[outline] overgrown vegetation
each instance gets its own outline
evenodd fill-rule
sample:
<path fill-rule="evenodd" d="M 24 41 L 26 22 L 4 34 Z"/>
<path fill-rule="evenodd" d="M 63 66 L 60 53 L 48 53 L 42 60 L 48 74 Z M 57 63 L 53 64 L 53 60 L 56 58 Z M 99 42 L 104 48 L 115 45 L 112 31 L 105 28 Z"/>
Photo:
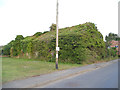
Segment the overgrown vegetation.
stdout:
<path fill-rule="evenodd" d="M 108 52 L 108 50 L 104 41 L 103 42 L 103 37 L 101 33 L 97 30 L 97 28 L 94 23 L 87 22 L 87 23 L 74 26 L 70 27 L 62 28 L 64 29 L 59 29 L 59 45 L 60 49 L 59 54 L 59 62 L 74 63 L 80 64 L 83 63 L 89 63 L 94 62 L 97 60 L 105 59 L 105 58 L 109 56 L 113 56 L 114 58 L 114 54 L 107 54 Z M 27 37 L 17 36 L 15 40 L 11 42 L 5 47 L 4 46 L 4 50 L 3 50 L 5 55 L 9 55 L 12 57 L 35 59 L 45 60 L 51 62 L 55 61 L 55 55 L 56 33 L 55 28 L 56 30 L 56 25 L 54 24 L 52 24 L 50 28 L 50 32 L 47 32 L 43 33 L 39 32 L 35 34 L 32 36 Z M 109 52 L 113 52 L 112 50 Z M 7 51 L 7 53 L 4 52 Z M 8 50 L 5 50 L 6 49 Z"/>
<path fill-rule="evenodd" d="M 42 35 L 42 32 L 38 32 L 33 35 L 34 36 L 38 37 L 38 36 Z"/>

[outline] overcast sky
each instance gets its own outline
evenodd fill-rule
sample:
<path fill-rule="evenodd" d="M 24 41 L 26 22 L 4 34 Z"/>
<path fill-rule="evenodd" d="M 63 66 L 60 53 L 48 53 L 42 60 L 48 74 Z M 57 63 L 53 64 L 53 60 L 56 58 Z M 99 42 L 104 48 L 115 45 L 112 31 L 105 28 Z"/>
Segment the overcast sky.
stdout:
<path fill-rule="evenodd" d="M 0 41 L 0 45 L 4 45 L 15 39 L 16 35 L 30 36 L 37 32 L 49 31 L 49 28 L 52 23 L 56 23 L 56 0 L 0 0 Z M 72 26 L 80 24 L 87 22 L 91 22 L 96 24 L 98 28 L 98 30 L 102 33 L 104 37 L 110 32 L 118 34 L 118 1 L 120 0 L 59 0 L 59 28 L 63 28 L 65 27 Z"/>

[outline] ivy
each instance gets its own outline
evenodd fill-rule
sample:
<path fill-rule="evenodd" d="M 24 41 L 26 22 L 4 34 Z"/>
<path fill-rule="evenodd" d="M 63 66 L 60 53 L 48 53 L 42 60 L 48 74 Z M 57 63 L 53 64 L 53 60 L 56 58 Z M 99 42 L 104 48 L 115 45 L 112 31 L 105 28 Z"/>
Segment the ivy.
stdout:
<path fill-rule="evenodd" d="M 91 62 L 95 62 L 95 60 L 98 60 L 106 58 L 106 52 L 110 53 L 108 54 L 114 56 L 115 56 L 115 54 L 112 49 L 108 50 L 106 49 L 106 45 L 104 41 L 103 42 L 103 37 L 101 33 L 97 30 L 97 28 L 94 23 L 87 22 L 87 23 L 65 28 L 59 30 L 59 45 L 60 49 L 59 54 L 59 62 L 77 63 L 80 64 L 85 62 L 87 63 Z M 56 50 L 55 52 L 56 44 L 56 31 L 55 33 L 56 25 L 54 24 L 52 24 L 50 28 L 50 32 L 47 32 L 49 31 L 43 33 L 39 32 L 35 33 L 33 36 L 29 36 L 24 38 L 23 36 L 19 35 L 15 38 L 15 41 L 8 45 L 4 47 L 4 53 L 6 49 L 8 51 L 7 54 L 13 56 L 19 56 L 23 58 L 28 58 L 43 59 L 47 61 L 55 61 L 56 54 L 55 56 Z"/>

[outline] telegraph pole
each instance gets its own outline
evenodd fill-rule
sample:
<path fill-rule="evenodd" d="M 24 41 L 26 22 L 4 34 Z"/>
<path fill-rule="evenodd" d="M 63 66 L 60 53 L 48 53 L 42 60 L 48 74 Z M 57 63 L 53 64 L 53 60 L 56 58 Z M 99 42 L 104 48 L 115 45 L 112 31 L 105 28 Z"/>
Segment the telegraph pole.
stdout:
<path fill-rule="evenodd" d="M 57 0 L 56 11 L 56 69 L 58 69 L 58 53 L 59 49 L 58 44 L 58 0 Z"/>

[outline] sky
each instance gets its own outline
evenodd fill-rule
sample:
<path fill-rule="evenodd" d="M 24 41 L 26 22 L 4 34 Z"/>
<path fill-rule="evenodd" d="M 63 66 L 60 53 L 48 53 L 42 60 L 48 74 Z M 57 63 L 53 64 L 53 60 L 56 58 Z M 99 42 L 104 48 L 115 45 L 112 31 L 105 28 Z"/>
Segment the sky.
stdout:
<path fill-rule="evenodd" d="M 15 39 L 16 35 L 23 35 L 24 37 L 33 35 L 34 34 L 37 32 L 40 32 L 49 31 L 49 28 L 52 23 L 56 23 L 56 0 L 0 0 L 0 41 L 0 45 L 5 45 L 10 42 L 10 41 Z M 120 0 L 59 0 L 59 28 L 62 28 L 77 25 L 82 24 L 86 22 L 90 22 L 95 23 L 98 29 L 102 34 L 104 36 L 104 40 L 105 40 L 105 36 L 109 34 L 110 32 L 118 34 L 118 3 Z"/>

